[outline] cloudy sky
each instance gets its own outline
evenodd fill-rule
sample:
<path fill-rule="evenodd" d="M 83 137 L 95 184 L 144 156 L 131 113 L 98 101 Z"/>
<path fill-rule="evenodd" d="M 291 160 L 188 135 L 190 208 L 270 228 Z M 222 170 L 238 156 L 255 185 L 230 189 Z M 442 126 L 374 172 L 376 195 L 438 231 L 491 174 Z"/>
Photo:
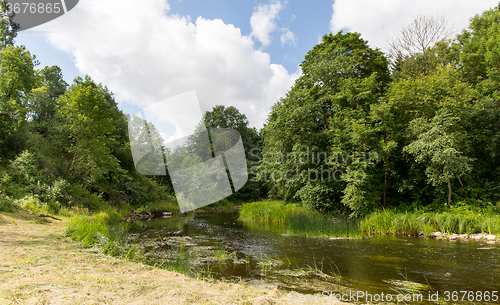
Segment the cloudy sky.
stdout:
<path fill-rule="evenodd" d="M 327 33 L 342 30 L 360 32 L 370 45 L 384 50 L 388 39 L 418 14 L 444 16 L 456 30 L 467 26 L 470 17 L 497 5 L 499 0 L 346 0 L 327 1 L 299 0 L 252 1 L 208 0 L 81 0 L 75 8 L 63 16 L 43 25 L 18 33 L 17 44 L 23 44 L 37 56 L 42 66 L 59 64 L 69 84 L 75 76 L 88 74 L 95 80 L 107 86 L 114 94 L 121 109 L 133 115 L 141 109 L 173 96 L 195 90 L 202 112 L 218 104 L 235 106 L 249 118 L 251 126 L 262 128 L 271 106 L 288 91 L 300 73 L 298 66 L 307 52 Z M 166 108 L 175 116 L 175 107 Z"/>

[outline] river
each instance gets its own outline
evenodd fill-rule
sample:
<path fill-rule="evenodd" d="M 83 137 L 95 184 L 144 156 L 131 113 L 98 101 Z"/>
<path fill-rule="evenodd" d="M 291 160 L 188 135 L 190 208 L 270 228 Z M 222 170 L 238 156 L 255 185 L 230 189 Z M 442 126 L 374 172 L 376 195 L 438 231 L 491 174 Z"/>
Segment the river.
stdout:
<path fill-rule="evenodd" d="M 324 291 L 339 293 L 347 291 L 365 291 L 371 293 L 413 293 L 420 291 L 425 297 L 430 293 L 438 292 L 443 297 L 446 291 L 469 291 L 480 292 L 500 290 L 500 245 L 474 241 L 453 241 L 401 236 L 378 235 L 367 239 L 337 239 L 288 235 L 282 226 L 245 223 L 238 220 L 238 211 L 210 211 L 178 215 L 170 218 L 130 223 L 127 229 L 131 241 L 142 245 L 151 262 L 183 262 L 214 278 L 230 281 L 274 285 L 286 290 L 312 294 Z"/>

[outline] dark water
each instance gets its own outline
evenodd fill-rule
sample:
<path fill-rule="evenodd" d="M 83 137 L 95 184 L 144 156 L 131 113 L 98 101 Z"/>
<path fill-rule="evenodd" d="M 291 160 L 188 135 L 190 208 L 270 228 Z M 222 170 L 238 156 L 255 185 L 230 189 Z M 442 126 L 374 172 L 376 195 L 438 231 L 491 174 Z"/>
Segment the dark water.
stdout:
<path fill-rule="evenodd" d="M 197 213 L 131 224 L 129 232 L 134 241 L 143 245 L 152 259 L 161 260 L 174 257 L 173 253 L 181 251 L 190 255 L 193 265 L 204 267 L 215 278 L 238 281 L 264 281 L 277 284 L 282 288 L 307 293 L 313 293 L 325 291 L 341 292 L 348 289 L 373 293 L 396 293 L 405 291 L 401 281 L 406 281 L 428 285 L 419 287 L 425 297 L 429 291 L 439 292 L 441 296 L 446 291 L 500 291 L 500 245 L 474 241 L 450 241 L 410 237 L 376 236 L 370 239 L 336 239 L 287 235 L 281 226 L 249 224 L 238 221 L 238 211 L 218 212 Z M 205 259 L 223 250 L 231 255 L 231 259 L 221 260 Z"/>

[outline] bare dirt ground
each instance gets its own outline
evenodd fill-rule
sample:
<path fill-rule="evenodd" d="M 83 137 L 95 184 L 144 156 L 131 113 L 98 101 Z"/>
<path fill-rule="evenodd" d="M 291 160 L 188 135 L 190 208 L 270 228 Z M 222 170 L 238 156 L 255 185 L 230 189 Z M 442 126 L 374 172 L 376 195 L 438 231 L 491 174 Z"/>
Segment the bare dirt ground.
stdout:
<path fill-rule="evenodd" d="M 220 282 L 213 283 L 188 277 L 177 273 L 155 268 L 136 262 L 111 257 L 84 249 L 79 244 L 64 236 L 67 220 L 60 221 L 41 218 L 23 212 L 11 214 L 0 213 L 0 304 L 288 304 L 292 303 L 303 304 L 312 304 L 312 302 L 292 302 L 288 293 L 272 287 L 263 288 Z"/>

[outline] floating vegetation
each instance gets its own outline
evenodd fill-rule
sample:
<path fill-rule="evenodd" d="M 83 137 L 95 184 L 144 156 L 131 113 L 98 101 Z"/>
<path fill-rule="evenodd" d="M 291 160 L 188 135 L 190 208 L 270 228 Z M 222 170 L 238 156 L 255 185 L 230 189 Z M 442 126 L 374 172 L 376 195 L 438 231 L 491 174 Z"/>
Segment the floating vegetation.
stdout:
<path fill-rule="evenodd" d="M 397 287 L 392 289 L 398 292 L 413 293 L 421 293 L 419 292 L 425 291 L 429 289 L 429 286 L 427 285 L 416 282 L 404 280 L 384 280 L 382 281 L 386 283 L 394 286 Z"/>

